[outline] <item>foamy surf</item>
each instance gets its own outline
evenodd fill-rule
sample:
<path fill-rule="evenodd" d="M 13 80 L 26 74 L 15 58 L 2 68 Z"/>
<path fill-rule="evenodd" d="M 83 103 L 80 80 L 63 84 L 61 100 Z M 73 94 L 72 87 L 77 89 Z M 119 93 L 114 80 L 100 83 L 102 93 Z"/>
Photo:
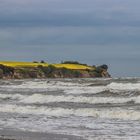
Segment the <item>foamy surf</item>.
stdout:
<path fill-rule="evenodd" d="M 100 97 L 88 96 L 88 97 L 80 95 L 81 96 L 67 95 L 58 95 L 60 96 L 54 95 L 46 95 L 38 93 L 39 94 L 35 93 L 37 94 L 26 95 L 16 94 L 0 94 L 0 99 L 5 101 L 6 100 L 15 100 L 16 102 L 16 103 L 33 104 L 39 104 L 52 103 L 63 102 L 67 103 L 69 102 L 76 103 L 80 103 L 95 104 L 123 104 L 127 103 L 140 104 L 140 96 L 129 97 Z"/>
<path fill-rule="evenodd" d="M 45 80 L 43 81 L 25 81 L 21 83 L 23 84 L 18 85 L 12 84 L 0 85 L 1 88 L 19 89 L 41 89 L 39 90 L 44 89 L 48 91 L 63 90 L 68 94 L 72 94 L 93 93 L 97 93 L 105 91 L 115 92 L 126 91 L 140 91 L 140 82 L 136 83 L 126 83 L 110 82 L 103 85 L 100 82 L 101 86 L 98 83 L 98 86 L 94 85 L 95 82 L 96 84 L 96 80 L 92 83 L 91 81 L 87 83 L 84 81 L 85 82 L 78 81 L 74 83 L 72 83 L 68 81 L 67 82 L 47 80 L 45 82 Z"/>
<path fill-rule="evenodd" d="M 32 95 L 27 97 L 23 99 L 22 98 L 23 98 L 22 96 L 20 101 L 20 102 L 25 103 L 31 104 L 36 103 L 40 103 L 42 104 L 52 102 L 67 102 L 80 103 L 97 104 L 104 104 L 108 103 L 113 104 L 128 103 L 131 102 L 136 103 L 140 103 L 140 96 L 134 97 L 123 98 L 121 97 L 122 98 L 117 97 L 119 98 L 111 97 L 91 97 L 75 96 L 71 96 L 73 95 L 67 96 L 58 96 L 46 95 L 34 94 Z"/>
<path fill-rule="evenodd" d="M 120 79 L 114 78 L 116 79 L 47 79 L 41 80 L 37 79 L 33 80 L 8 80 L 10 81 L 2 80 L 0 82 L 0 129 L 9 129 L 40 132 L 46 132 L 62 134 L 68 134 L 82 137 L 82 138 L 90 140 L 97 138 L 98 139 L 107 139 L 105 140 L 114 139 L 127 139 L 132 138 L 138 140 L 140 136 L 139 134 L 140 128 L 139 122 L 140 118 L 140 79 L 132 78 L 126 78 Z"/>
<path fill-rule="evenodd" d="M 114 82 L 108 85 L 107 86 L 108 89 L 113 90 L 114 90 L 118 91 L 116 90 L 121 91 L 122 90 L 123 91 L 127 91 L 125 90 L 130 91 L 131 90 L 140 91 L 140 83 L 116 83 Z"/>
<path fill-rule="evenodd" d="M 87 108 L 83 109 L 83 108 L 76 109 L 70 108 L 72 109 L 66 109 L 57 107 L 57 108 L 42 107 L 28 106 L 30 105 L 25 106 L 13 105 L 0 105 L 0 112 L 15 113 L 25 114 L 32 115 L 45 115 L 53 117 L 59 117 L 76 116 L 89 117 L 111 119 L 115 119 L 132 120 L 140 120 L 140 112 L 138 111 L 122 109 L 118 108 L 106 109 L 97 109 Z"/>

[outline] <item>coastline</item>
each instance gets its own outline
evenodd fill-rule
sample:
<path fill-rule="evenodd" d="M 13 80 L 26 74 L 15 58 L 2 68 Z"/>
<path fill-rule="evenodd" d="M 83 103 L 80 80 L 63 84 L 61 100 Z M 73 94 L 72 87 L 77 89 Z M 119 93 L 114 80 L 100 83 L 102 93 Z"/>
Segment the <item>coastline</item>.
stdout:
<path fill-rule="evenodd" d="M 35 64 L 35 66 L 33 66 L 34 63 L 28 64 L 29 65 L 24 64 L 21 66 L 17 64 L 14 63 L 14 65 L 15 66 L 10 66 L 13 64 L 12 62 L 10 63 L 0 63 L 0 79 L 29 79 L 36 78 L 40 79 L 49 78 L 99 78 L 103 77 L 105 78 L 109 78 L 111 77 L 107 70 L 108 70 L 108 66 L 104 64 L 105 65 L 97 66 L 89 66 L 85 64 L 60 64 L 52 65 L 36 63 Z M 8 66 L 6 65 L 8 64 Z"/>
<path fill-rule="evenodd" d="M 97 67 L 95 66 L 88 66 L 80 65 L 80 66 L 76 68 L 76 67 L 78 65 L 71 65 L 76 69 L 70 69 L 66 67 L 56 67 L 52 65 L 45 66 L 41 65 L 33 66 L 17 66 L 19 67 L 14 66 L 10 66 L 4 65 L 0 63 L 0 79 L 8 80 L 11 79 L 34 79 L 57 78 L 99 78 L 103 77 L 106 78 L 110 78 L 110 75 L 107 70 L 108 70 L 108 66 L 106 65 L 102 65 Z M 34 132 L 15 130 L 11 130 L 10 128 L 8 129 L 1 129 L 0 132 L 0 140 L 86 140 L 82 138 L 82 137 L 74 135 L 60 134 L 48 132 Z M 83 69 L 78 69 L 82 67 L 86 67 Z"/>
<path fill-rule="evenodd" d="M 86 140 L 82 138 L 83 137 L 71 135 L 61 134 L 50 133 L 30 132 L 20 131 L 14 130 L 0 130 L 0 140 Z"/>

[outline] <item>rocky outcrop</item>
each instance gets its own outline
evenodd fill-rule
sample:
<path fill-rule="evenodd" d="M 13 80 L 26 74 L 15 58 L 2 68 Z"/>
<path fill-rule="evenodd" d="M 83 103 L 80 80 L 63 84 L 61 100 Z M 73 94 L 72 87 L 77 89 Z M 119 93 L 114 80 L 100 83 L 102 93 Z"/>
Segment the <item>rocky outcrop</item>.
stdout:
<path fill-rule="evenodd" d="M 0 64 L 0 78 L 13 78 L 14 72 L 14 68 L 13 67 L 5 66 Z"/>
<path fill-rule="evenodd" d="M 15 68 L 7 66 L 1 65 L 0 66 L 0 78 L 3 79 L 16 79 L 33 78 L 87 78 L 102 77 L 109 78 L 110 76 L 110 75 L 107 70 L 108 70 L 108 66 L 107 65 L 103 65 L 96 67 L 93 68 L 95 69 L 76 70 L 73 70 L 65 68 L 57 68 L 52 65 L 50 65 L 47 67 L 41 65 L 37 67 L 21 67 Z"/>
<path fill-rule="evenodd" d="M 95 71 L 99 76 L 100 77 L 110 77 L 112 76 L 108 73 L 107 69 L 108 71 L 108 66 L 104 64 L 105 65 L 103 65 L 96 67 Z"/>

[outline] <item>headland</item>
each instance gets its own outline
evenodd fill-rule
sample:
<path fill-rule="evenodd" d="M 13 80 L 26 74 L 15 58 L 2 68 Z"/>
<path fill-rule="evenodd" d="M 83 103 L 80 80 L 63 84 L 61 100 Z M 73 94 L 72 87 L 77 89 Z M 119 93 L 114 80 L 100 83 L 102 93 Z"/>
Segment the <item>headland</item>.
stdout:
<path fill-rule="evenodd" d="M 107 70 L 108 70 L 108 66 L 105 64 L 98 66 L 88 66 L 90 65 L 80 63 L 76 61 L 66 61 L 59 64 L 50 64 L 43 61 L 39 62 L 33 61 L 35 62 L 22 62 L 4 61 L 0 61 L 0 79 L 22 79 L 37 78 L 41 79 L 46 78 L 100 78 L 102 77 L 107 78 L 111 77 Z"/>

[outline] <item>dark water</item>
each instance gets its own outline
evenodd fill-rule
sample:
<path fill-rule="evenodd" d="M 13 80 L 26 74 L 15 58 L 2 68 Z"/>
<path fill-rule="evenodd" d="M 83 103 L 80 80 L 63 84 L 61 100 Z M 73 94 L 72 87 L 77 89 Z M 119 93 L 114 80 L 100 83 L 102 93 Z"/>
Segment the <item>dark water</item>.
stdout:
<path fill-rule="evenodd" d="M 127 139 L 125 140 L 132 139 L 139 140 L 140 136 L 140 78 L 123 78 L 117 79 L 57 79 L 37 80 L 39 79 L 31 80 L 11 80 L 7 81 L 1 80 L 0 83 L 0 129 L 2 130 L 6 129 L 10 130 L 25 131 L 23 132 L 51 133 L 61 135 L 61 134 L 70 135 L 81 137 L 81 139 L 93 140 L 102 140 Z"/>

